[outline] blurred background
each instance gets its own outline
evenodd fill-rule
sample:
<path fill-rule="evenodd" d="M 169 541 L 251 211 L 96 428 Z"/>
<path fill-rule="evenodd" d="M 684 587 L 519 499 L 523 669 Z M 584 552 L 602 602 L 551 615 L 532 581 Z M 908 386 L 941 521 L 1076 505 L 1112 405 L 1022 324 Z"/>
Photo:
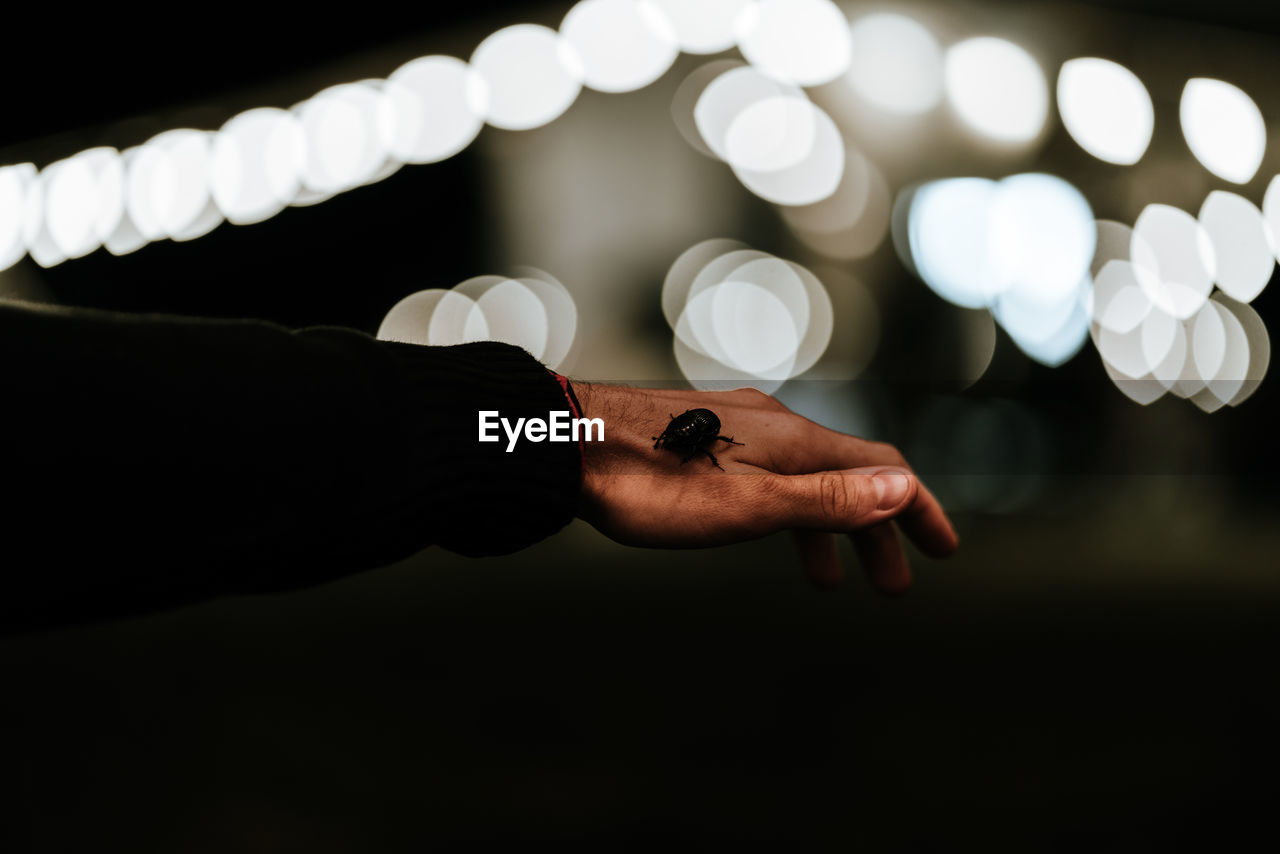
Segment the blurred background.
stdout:
<path fill-rule="evenodd" d="M 616 546 L 580 522 L 519 555 L 470 561 L 434 548 L 398 565 L 295 593 L 216 601 L 151 617 L 2 640 L 4 759 L 15 789 L 2 829 L 11 851 L 383 851 L 490 840 L 779 842 L 886 850 L 1178 850 L 1272 834 L 1280 630 L 1275 379 L 1267 379 L 1280 217 L 1278 14 L 1249 3 L 831 3 L 824 0 L 599 0 L 275 12 L 257 7 L 126 15 L 116 9 L 11 21 L 0 145 L 0 298 L 78 306 L 345 326 L 434 345 L 486 336 L 516 342 L 574 378 L 651 385 L 757 385 L 827 426 L 897 444 L 952 510 L 963 546 L 947 563 L 914 556 L 917 586 L 900 600 L 877 597 L 855 572 L 835 594 L 807 589 L 785 536 L 718 550 L 660 553 Z"/>

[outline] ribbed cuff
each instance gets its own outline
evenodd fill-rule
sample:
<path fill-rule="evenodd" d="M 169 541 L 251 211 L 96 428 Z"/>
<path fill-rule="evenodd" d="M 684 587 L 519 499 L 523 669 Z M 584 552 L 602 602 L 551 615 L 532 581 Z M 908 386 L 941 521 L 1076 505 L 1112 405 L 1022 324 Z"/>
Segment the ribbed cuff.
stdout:
<path fill-rule="evenodd" d="M 551 412 L 568 410 L 565 394 L 555 376 L 522 348 L 495 342 L 478 342 L 448 347 L 425 347 L 382 340 L 379 345 L 404 368 L 407 387 L 404 416 L 409 430 L 418 433 L 406 474 L 417 482 L 413 489 L 434 543 L 468 556 L 505 554 L 521 549 L 558 531 L 576 515 L 581 486 L 582 458 L 578 443 L 519 440 L 509 453 L 505 435 L 497 442 L 479 442 L 479 412 L 496 411 L 513 425 L 520 418 L 548 419 Z"/>

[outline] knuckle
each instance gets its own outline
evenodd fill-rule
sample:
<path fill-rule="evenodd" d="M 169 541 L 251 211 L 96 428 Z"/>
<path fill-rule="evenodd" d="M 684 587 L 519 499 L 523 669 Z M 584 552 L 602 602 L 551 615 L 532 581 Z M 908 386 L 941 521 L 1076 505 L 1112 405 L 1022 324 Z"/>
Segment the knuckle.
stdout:
<path fill-rule="evenodd" d="M 875 442 L 875 447 L 878 455 L 887 461 L 885 464 L 901 467 L 909 467 L 905 458 L 896 446 L 888 443 L 880 442 Z"/>
<path fill-rule="evenodd" d="M 832 472 L 818 474 L 817 483 L 818 500 L 823 516 L 835 520 L 845 520 L 858 517 L 863 509 L 864 502 L 863 491 L 851 483 L 851 478 Z"/>
<path fill-rule="evenodd" d="M 796 429 L 797 439 L 802 440 L 811 444 L 828 443 L 839 437 L 833 431 L 816 422 L 802 416 L 797 416 Z"/>
<path fill-rule="evenodd" d="M 826 439 L 818 426 L 798 416 L 792 419 L 778 420 L 771 433 L 775 440 L 766 451 L 770 464 L 781 470 L 799 474 L 814 471 L 817 466 L 810 465 L 813 449 L 821 446 Z"/>
<path fill-rule="evenodd" d="M 744 399 L 751 405 L 758 407 L 781 411 L 789 411 L 785 406 L 773 396 L 753 387 L 750 387 L 742 390 L 744 393 Z"/>

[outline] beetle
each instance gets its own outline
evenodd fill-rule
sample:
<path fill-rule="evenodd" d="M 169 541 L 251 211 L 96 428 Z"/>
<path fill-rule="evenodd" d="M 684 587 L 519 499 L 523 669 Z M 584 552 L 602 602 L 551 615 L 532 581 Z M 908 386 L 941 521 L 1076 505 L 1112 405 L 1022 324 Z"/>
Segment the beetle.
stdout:
<path fill-rule="evenodd" d="M 724 470 L 712 452 L 704 446 L 709 443 L 722 440 L 734 445 L 743 445 L 732 438 L 720 435 L 721 423 L 717 415 L 707 408 L 689 409 L 679 416 L 670 414 L 671 421 L 659 436 L 651 437 L 655 440 L 654 449 L 664 449 L 685 455 L 682 464 L 687 462 L 699 454 L 705 454 L 718 469 Z"/>

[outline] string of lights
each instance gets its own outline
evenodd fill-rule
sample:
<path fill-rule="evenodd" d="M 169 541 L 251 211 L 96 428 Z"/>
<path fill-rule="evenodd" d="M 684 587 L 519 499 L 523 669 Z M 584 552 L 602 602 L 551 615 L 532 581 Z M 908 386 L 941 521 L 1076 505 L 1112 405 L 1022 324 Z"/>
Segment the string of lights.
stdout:
<path fill-rule="evenodd" d="M 1195 215 L 1167 205 L 1149 205 L 1132 225 L 1096 218 L 1084 194 L 1060 177 L 1032 172 L 993 180 L 960 176 L 893 188 L 870 155 L 848 141 L 842 98 L 900 117 L 922 116 L 946 102 L 960 128 L 996 150 L 1018 152 L 1049 133 L 1050 87 L 1040 64 L 1023 47 L 999 37 L 975 36 L 944 47 L 923 23 L 893 12 L 849 17 L 831 0 L 580 0 L 555 29 L 527 23 L 503 28 L 481 41 L 467 61 L 442 55 L 415 58 L 385 77 L 329 87 L 291 108 L 261 107 L 236 115 L 215 131 L 178 127 L 124 151 L 98 146 L 42 167 L 29 162 L 0 168 L 0 271 L 26 257 L 47 268 L 102 249 L 120 256 L 159 240 L 194 240 L 227 222 L 246 226 L 387 178 L 402 167 L 446 160 L 471 145 L 485 125 L 512 131 L 536 129 L 561 117 L 585 87 L 610 94 L 636 91 L 665 76 L 681 52 L 710 56 L 736 47 L 745 61 L 713 59 L 684 80 L 671 106 L 676 125 L 695 148 L 727 165 L 744 188 L 776 206 L 801 243 L 820 256 L 842 262 L 867 256 L 891 235 L 901 260 L 940 297 L 961 307 L 986 309 L 1027 356 L 1049 366 L 1063 364 L 1091 340 L 1120 391 L 1142 404 L 1171 392 L 1209 411 L 1243 402 L 1261 381 L 1270 359 L 1266 326 L 1250 305 L 1271 278 L 1280 230 L 1280 175 L 1270 183 L 1260 207 L 1240 194 L 1214 189 Z M 773 385 L 807 369 L 824 349 L 822 285 L 803 267 L 768 256 L 722 262 L 742 246 L 703 260 L 717 272 L 669 315 L 679 364 L 690 380 L 729 379 Z M 435 344 L 498 336 L 558 363 L 568 354 L 577 320 L 570 291 L 549 275 L 480 277 L 450 291 L 423 291 L 393 308 L 379 334 Z M 1112 60 L 1082 56 L 1063 63 L 1057 76 L 1056 105 L 1064 129 L 1084 151 L 1103 162 L 1128 167 L 1140 161 L 1153 139 L 1155 108 L 1137 74 Z M 1191 155 L 1216 178 L 1242 186 L 1257 175 L 1266 149 L 1266 125 L 1258 106 L 1244 91 L 1225 81 L 1195 77 L 1182 92 L 1178 119 Z"/>

